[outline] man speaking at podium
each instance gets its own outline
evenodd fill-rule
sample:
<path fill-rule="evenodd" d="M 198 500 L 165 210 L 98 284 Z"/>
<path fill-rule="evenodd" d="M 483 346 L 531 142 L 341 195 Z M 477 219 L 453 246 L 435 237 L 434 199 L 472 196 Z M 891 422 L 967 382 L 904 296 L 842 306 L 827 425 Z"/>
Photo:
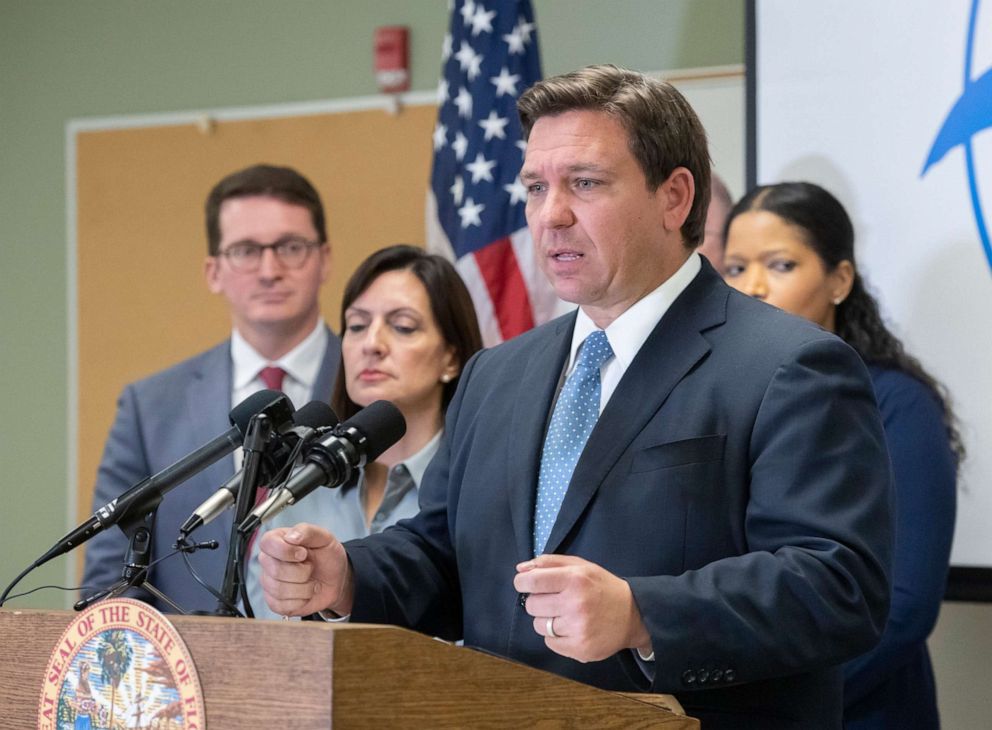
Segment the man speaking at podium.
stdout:
<path fill-rule="evenodd" d="M 206 202 L 207 255 L 205 269 L 208 289 L 226 299 L 233 324 L 231 338 L 211 349 L 124 388 L 98 472 L 94 498 L 95 509 L 111 501 L 136 482 L 163 469 L 229 427 L 228 414 L 232 407 L 262 388 L 282 389 L 297 407 L 315 398 L 328 400 L 340 355 L 340 342 L 320 317 L 319 292 L 329 273 L 330 259 L 323 206 L 313 185 L 294 169 L 256 164 L 227 176 L 214 186 Z M 153 561 L 170 553 L 181 525 L 194 509 L 235 473 L 235 461 L 230 456 L 197 474 L 163 500 L 155 517 Z M 179 555 L 152 566 L 147 580 L 186 611 L 217 609 L 217 599 L 197 583 Z M 99 532 L 87 545 L 84 584 L 94 591 L 114 584 L 121 577 L 128 541 L 119 529 Z M 229 511 L 196 533 L 197 541 L 218 540 L 221 549 L 200 551 L 189 558 L 200 577 L 213 587 L 222 585 L 233 512 Z M 165 612 L 175 609 L 149 597 L 149 602 Z"/>
<path fill-rule="evenodd" d="M 312 524 L 269 532 L 262 541 L 263 586 L 271 609 L 290 616 L 322 611 L 356 621 L 396 624 L 476 646 L 605 689 L 673 693 L 704 728 L 837 728 L 841 720 L 841 663 L 873 646 L 885 621 L 890 543 L 888 458 L 870 380 L 856 353 L 833 335 L 729 289 L 694 249 L 702 240 L 711 166 L 703 128 L 686 100 L 668 84 L 610 66 L 598 66 L 540 82 L 522 95 L 518 105 L 528 143 L 520 178 L 528 190 L 527 217 L 541 266 L 561 299 L 579 304 L 579 310 L 476 356 L 466 367 L 447 416 L 442 446 L 423 479 L 420 515 L 376 536 L 344 545 Z"/>

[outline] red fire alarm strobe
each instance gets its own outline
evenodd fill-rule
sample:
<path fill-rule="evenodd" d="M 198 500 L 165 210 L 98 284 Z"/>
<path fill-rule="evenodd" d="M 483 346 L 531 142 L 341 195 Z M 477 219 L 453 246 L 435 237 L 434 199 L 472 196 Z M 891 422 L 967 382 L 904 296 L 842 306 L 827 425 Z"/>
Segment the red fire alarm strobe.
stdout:
<path fill-rule="evenodd" d="M 383 26 L 375 29 L 374 36 L 374 68 L 379 91 L 386 93 L 395 93 L 409 90 L 410 84 L 408 43 L 409 29 L 404 26 Z"/>

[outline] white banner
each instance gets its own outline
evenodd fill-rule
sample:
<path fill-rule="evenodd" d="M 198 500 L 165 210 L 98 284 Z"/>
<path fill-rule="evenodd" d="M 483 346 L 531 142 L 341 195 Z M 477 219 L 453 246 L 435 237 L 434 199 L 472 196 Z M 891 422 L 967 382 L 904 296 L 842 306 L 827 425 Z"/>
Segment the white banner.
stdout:
<path fill-rule="evenodd" d="M 953 565 L 992 567 L 992 257 L 986 233 L 992 221 L 992 0 L 948 0 L 938 3 L 907 3 L 896 0 L 809 2 L 760 0 L 756 3 L 757 173 L 759 183 L 806 179 L 825 186 L 845 204 L 856 226 L 859 267 L 882 305 L 883 315 L 908 348 L 950 391 L 969 453 L 960 478 L 956 537 L 952 557 Z"/>

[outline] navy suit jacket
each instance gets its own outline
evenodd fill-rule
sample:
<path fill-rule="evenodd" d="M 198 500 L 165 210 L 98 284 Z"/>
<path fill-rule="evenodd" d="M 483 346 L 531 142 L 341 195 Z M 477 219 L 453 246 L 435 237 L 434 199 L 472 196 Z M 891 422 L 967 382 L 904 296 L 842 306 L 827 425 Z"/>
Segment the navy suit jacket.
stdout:
<path fill-rule="evenodd" d="M 580 458 L 546 550 L 585 558 L 628 580 L 657 655 L 651 682 L 626 649 L 600 662 L 580 663 L 547 650 L 513 587 L 516 563 L 532 557 L 532 526 L 541 443 L 570 343 L 574 313 L 478 355 L 467 364 L 448 412 L 443 442 L 420 487 L 421 513 L 384 533 L 346 544 L 357 584 L 352 621 L 394 623 L 449 638 L 607 689 L 673 693 L 706 728 L 838 728 L 841 722 L 841 673 L 837 665 L 876 643 L 887 611 L 890 550 L 890 470 L 881 424 L 867 371 L 856 353 L 834 335 L 729 289 L 707 264 L 667 311 L 626 372 L 599 419 Z"/>
<path fill-rule="evenodd" d="M 126 386 L 118 401 L 117 414 L 106 443 L 94 492 L 94 510 L 108 503 L 137 482 L 165 468 L 230 428 L 232 365 L 229 340 L 209 350 L 144 379 Z M 152 561 L 170 553 L 181 525 L 192 512 L 233 474 L 233 459 L 226 456 L 166 494 L 157 511 L 153 536 Z M 114 527 L 97 534 L 86 546 L 83 595 L 114 584 L 121 576 L 127 540 L 122 531 Z M 153 566 L 148 581 L 187 611 L 214 611 L 218 601 L 193 579 L 179 554 Z M 195 532 L 197 541 L 216 539 L 221 543 L 218 550 L 201 550 L 189 557 L 198 575 L 217 590 L 222 584 L 233 516 L 231 510 Z M 340 339 L 328 329 L 328 344 L 311 396 L 328 402 L 340 357 Z M 165 612 L 174 610 L 143 592 L 135 594 Z"/>

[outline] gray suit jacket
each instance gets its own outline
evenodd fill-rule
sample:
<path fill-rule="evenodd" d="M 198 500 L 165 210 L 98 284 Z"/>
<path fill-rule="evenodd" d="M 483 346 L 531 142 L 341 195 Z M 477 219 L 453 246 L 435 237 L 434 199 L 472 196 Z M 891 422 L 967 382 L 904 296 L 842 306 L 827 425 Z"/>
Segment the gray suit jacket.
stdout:
<path fill-rule="evenodd" d="M 466 367 L 447 415 L 443 444 L 420 485 L 421 513 L 384 533 L 346 544 L 357 584 L 352 621 L 394 623 L 475 646 L 603 688 L 674 693 L 705 728 L 838 728 L 841 721 L 841 662 L 872 647 L 885 620 L 888 598 L 890 472 L 882 428 L 867 371 L 854 351 L 834 335 L 729 289 L 706 264 L 666 313 L 629 367 L 598 421 L 581 456 L 546 550 L 585 558 L 628 580 L 657 655 L 650 682 L 626 649 L 603 661 L 582 664 L 549 651 L 512 586 L 516 563 L 531 558 L 534 503 L 543 434 L 571 339 L 572 314 L 477 355 Z"/>
<path fill-rule="evenodd" d="M 165 468 L 230 428 L 228 417 L 231 408 L 232 368 L 229 340 L 154 375 L 126 386 L 119 399 L 116 417 L 106 443 L 94 493 L 94 509 L 103 506 L 141 480 Z M 226 456 L 165 495 L 156 513 L 152 561 L 169 554 L 184 520 L 233 474 L 233 460 Z M 83 595 L 114 584 L 121 576 L 127 541 L 122 531 L 114 527 L 97 534 L 86 546 Z M 179 554 L 153 566 L 148 580 L 185 610 L 213 611 L 218 601 L 193 579 Z M 189 558 L 197 574 L 216 589 L 222 584 L 233 513 L 229 511 L 194 534 L 198 541 L 219 540 L 220 549 L 198 551 Z M 328 330 L 328 344 L 311 398 L 329 401 L 340 356 L 340 339 Z M 165 612 L 173 610 L 143 593 L 138 595 Z"/>

